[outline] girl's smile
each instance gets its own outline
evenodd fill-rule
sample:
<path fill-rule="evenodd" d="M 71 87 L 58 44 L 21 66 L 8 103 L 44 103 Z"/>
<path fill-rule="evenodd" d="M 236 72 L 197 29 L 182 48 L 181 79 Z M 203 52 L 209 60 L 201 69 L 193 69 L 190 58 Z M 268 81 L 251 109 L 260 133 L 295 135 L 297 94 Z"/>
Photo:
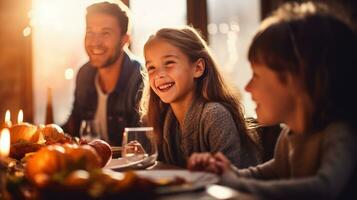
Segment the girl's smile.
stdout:
<path fill-rule="evenodd" d="M 173 82 L 170 82 L 162 84 L 158 86 L 157 85 L 157 89 L 161 92 L 165 92 L 169 90 L 175 83 Z"/>
<path fill-rule="evenodd" d="M 193 98 L 195 85 L 195 64 L 191 62 L 187 56 L 179 49 L 166 41 L 158 39 L 150 42 L 145 51 L 146 68 L 149 76 L 149 80 L 151 88 L 160 98 L 163 102 L 171 104 L 184 105 L 189 104 Z"/>

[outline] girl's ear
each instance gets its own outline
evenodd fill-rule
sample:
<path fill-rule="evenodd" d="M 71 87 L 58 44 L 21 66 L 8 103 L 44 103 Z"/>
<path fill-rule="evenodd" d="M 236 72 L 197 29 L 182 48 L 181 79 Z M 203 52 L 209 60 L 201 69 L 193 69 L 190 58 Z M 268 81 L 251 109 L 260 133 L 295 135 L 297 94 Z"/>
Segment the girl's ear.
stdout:
<path fill-rule="evenodd" d="M 198 78 L 202 76 L 205 70 L 205 62 L 203 58 L 199 58 L 195 63 L 194 70 L 194 78 Z"/>

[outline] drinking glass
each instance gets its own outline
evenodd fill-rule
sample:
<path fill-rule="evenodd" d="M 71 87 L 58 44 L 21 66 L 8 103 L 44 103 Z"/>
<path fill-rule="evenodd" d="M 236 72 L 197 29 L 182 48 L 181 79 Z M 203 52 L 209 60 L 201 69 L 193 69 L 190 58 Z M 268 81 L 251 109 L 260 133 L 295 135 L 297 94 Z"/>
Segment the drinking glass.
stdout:
<path fill-rule="evenodd" d="M 96 124 L 94 120 L 82 120 L 80 128 L 80 133 L 79 131 L 80 137 L 80 138 L 88 142 L 92 141 L 92 140 L 100 138 L 99 137 L 99 135 L 97 131 L 96 130 Z"/>
<path fill-rule="evenodd" d="M 123 147 L 122 153 L 122 157 L 126 159 L 131 162 L 140 162 L 144 165 L 150 164 L 154 164 L 157 158 L 158 153 L 157 152 L 157 148 L 156 139 L 152 127 L 134 127 L 132 128 L 125 128 L 124 130 L 122 147 Z"/>

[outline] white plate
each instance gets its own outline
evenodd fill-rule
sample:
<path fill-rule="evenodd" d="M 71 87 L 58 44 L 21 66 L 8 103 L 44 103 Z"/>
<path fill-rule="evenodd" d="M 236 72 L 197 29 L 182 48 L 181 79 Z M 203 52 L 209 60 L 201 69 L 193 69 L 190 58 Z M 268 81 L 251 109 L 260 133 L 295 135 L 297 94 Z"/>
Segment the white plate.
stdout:
<path fill-rule="evenodd" d="M 142 177 L 150 179 L 156 182 L 160 182 L 168 180 L 173 180 L 178 177 L 185 179 L 186 183 L 181 185 L 173 186 L 165 186 L 157 188 L 157 192 L 162 194 L 167 193 L 183 192 L 190 191 L 205 188 L 205 186 L 217 183 L 219 180 L 218 176 L 214 174 L 203 172 L 193 172 L 186 170 L 144 170 L 140 171 L 135 171 L 136 174 Z"/>
<path fill-rule="evenodd" d="M 128 160 L 124 158 L 118 158 L 116 159 L 112 159 L 104 168 L 116 170 L 128 168 L 133 167 L 137 165 L 143 161 L 141 160 L 133 162 Z"/>
<path fill-rule="evenodd" d="M 120 158 L 112 159 L 104 168 L 110 169 L 114 170 L 119 171 L 130 169 L 137 170 L 141 169 L 145 169 L 155 164 L 156 163 L 155 159 L 150 158 L 152 157 L 147 157 L 135 161 L 126 159 L 127 158 Z"/>

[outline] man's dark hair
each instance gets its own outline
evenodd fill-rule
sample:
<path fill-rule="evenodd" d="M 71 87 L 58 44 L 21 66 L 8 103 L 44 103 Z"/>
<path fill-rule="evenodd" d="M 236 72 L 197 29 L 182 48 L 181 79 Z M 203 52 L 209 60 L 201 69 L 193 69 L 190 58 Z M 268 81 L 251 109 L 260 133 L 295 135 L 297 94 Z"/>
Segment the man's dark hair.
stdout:
<path fill-rule="evenodd" d="M 130 23 L 129 22 L 129 10 L 127 6 L 124 3 L 120 2 L 118 4 L 114 3 L 104 2 L 99 2 L 101 3 L 96 3 L 89 6 L 87 8 L 86 20 L 88 20 L 88 16 L 89 16 L 93 14 L 99 14 L 97 13 L 103 14 L 107 14 L 113 16 L 117 19 L 119 27 L 121 28 L 121 33 L 122 35 L 128 33 Z"/>

